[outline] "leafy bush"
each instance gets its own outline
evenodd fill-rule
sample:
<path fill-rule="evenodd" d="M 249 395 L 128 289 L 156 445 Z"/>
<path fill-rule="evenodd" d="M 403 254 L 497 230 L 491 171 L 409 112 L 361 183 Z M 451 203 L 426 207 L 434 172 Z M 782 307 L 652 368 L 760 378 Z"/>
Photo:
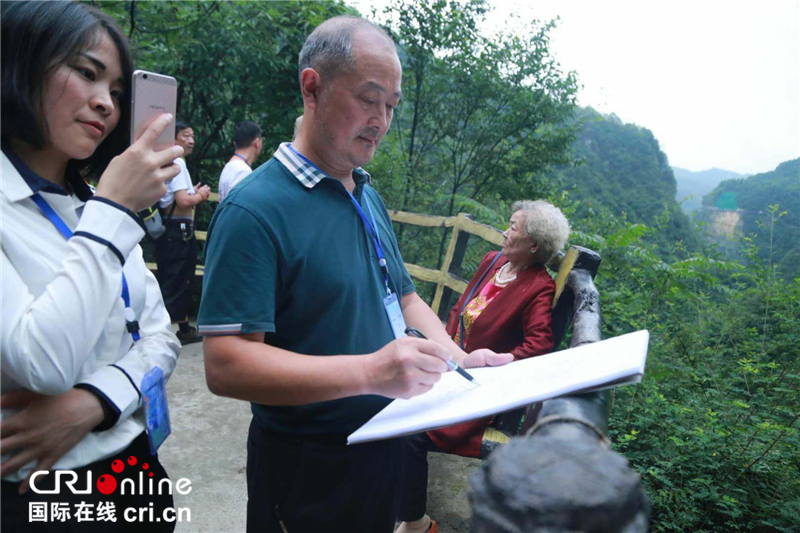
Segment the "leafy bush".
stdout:
<path fill-rule="evenodd" d="M 648 233 L 639 225 L 626 225 L 603 241 L 604 262 L 597 281 L 603 302 L 605 336 L 611 336 L 639 329 L 650 329 L 651 339 L 646 376 L 640 386 L 617 389 L 612 397 L 611 439 L 640 474 L 654 506 L 653 527 L 654 531 L 795 531 L 800 521 L 800 361 L 799 354 L 800 278 L 784 282 L 770 265 L 759 261 L 758 249 L 745 239 L 742 243 L 749 268 L 706 255 L 691 255 L 666 264 L 658 256 L 682 254 L 680 248 L 663 251 L 636 241 Z"/>

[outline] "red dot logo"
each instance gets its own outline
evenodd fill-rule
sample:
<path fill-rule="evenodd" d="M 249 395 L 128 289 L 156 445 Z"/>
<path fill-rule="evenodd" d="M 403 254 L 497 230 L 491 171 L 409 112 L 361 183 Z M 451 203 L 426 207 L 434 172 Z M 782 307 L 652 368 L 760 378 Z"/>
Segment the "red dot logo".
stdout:
<path fill-rule="evenodd" d="M 149 464 L 147 463 L 143 463 L 142 467 L 145 471 L 146 470 L 149 468 Z"/>
<path fill-rule="evenodd" d="M 149 477 L 153 477 L 153 472 L 150 472 L 149 475 Z"/>
<path fill-rule="evenodd" d="M 135 456 L 132 456 L 128 457 L 127 461 L 130 466 L 133 466 L 137 464 L 137 460 Z"/>
<path fill-rule="evenodd" d="M 98 478 L 97 483 L 97 487 L 100 492 L 105 495 L 109 495 L 114 492 L 117 486 L 116 480 L 113 476 L 109 475 L 103 475 Z"/>
<path fill-rule="evenodd" d="M 124 469 L 124 464 L 121 460 L 117 459 L 112 462 L 111 466 L 112 470 L 116 473 L 121 473 Z"/>

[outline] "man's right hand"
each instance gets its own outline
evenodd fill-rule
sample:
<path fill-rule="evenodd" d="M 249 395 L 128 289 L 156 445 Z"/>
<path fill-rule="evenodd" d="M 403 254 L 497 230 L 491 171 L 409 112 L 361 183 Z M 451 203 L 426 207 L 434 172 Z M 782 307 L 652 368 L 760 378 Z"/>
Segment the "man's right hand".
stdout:
<path fill-rule="evenodd" d="M 211 188 L 207 185 L 203 185 L 200 181 L 194 186 L 195 192 L 199 199 L 198 204 L 208 200 L 211 192 Z"/>
<path fill-rule="evenodd" d="M 446 362 L 452 356 L 446 349 L 434 341 L 409 337 L 405 337 L 393 341 L 377 352 L 364 357 L 365 372 L 367 380 L 367 394 L 376 394 L 387 397 L 408 399 L 428 391 L 441 378 L 441 374 L 449 370 Z"/>
<path fill-rule="evenodd" d="M 100 180 L 95 194 L 113 201 L 135 212 L 149 207 L 166 194 L 166 183 L 179 174 L 180 168 L 172 162 L 183 154 L 183 147 L 173 146 L 157 152 L 153 150 L 155 142 L 173 118 L 171 114 L 163 114 L 154 120 L 145 130 L 141 137 L 122 154 L 112 159 Z"/>

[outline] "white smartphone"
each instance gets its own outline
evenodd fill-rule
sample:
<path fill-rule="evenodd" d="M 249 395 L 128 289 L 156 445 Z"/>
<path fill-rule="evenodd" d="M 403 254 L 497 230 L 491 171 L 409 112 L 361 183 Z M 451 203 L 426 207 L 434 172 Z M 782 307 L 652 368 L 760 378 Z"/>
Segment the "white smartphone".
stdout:
<path fill-rule="evenodd" d="M 156 117 L 164 113 L 170 113 L 175 117 L 177 104 L 177 80 L 173 77 L 136 69 L 133 74 L 132 88 L 130 141 L 132 145 Z M 170 123 L 164 130 L 154 145 L 154 149 L 158 151 L 174 145 L 175 137 L 175 118 Z"/>

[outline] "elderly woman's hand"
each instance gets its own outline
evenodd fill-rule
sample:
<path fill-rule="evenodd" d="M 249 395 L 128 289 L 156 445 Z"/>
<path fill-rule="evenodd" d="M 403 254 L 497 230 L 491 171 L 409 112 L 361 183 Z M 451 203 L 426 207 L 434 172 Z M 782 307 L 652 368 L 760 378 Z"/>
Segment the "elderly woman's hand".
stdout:
<path fill-rule="evenodd" d="M 511 362 L 515 359 L 511 353 L 496 353 L 489 349 L 478 349 L 468 354 L 461 362 L 461 366 L 468 368 L 473 368 L 489 366 L 501 366 Z"/>

